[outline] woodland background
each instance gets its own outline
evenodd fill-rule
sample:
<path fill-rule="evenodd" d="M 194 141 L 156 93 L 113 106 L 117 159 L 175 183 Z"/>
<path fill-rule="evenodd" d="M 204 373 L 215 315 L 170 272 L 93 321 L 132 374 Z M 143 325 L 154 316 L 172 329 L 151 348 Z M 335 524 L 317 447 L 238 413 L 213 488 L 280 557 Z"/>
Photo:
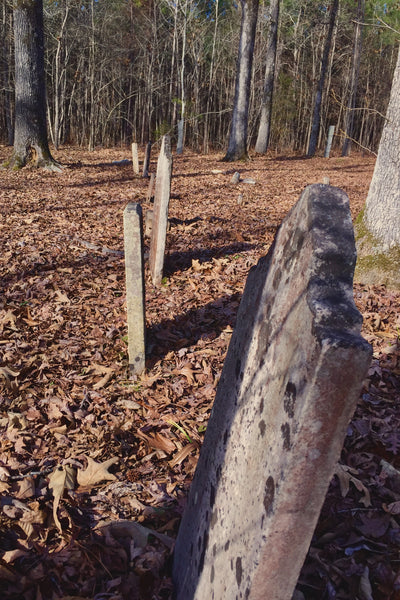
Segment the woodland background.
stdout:
<path fill-rule="evenodd" d="M 156 141 L 163 134 L 170 133 L 174 142 L 181 105 L 185 102 L 186 128 L 186 145 L 197 151 L 219 150 L 225 146 L 230 126 L 240 29 L 240 2 L 227 0 L 44 0 L 47 94 L 47 108 L 50 138 L 56 148 L 62 143 L 73 143 L 93 149 L 97 145 L 109 147 L 121 143 Z M 305 151 L 309 139 L 315 95 L 331 6 L 327 0 L 282 0 L 281 7 L 275 83 L 274 106 L 270 146 L 279 150 Z M 376 152 L 384 119 L 396 59 L 400 25 L 400 4 L 398 0 L 366 0 L 361 64 L 359 68 L 353 139 L 363 147 Z M 357 1 L 341 0 L 334 33 L 323 100 L 319 147 L 324 146 L 329 125 L 336 125 L 336 145 L 342 143 L 357 14 Z M 13 133 L 13 92 L 14 86 L 11 0 L 2 0 L 0 23 L 0 141 L 11 144 Z M 255 142 L 260 111 L 269 28 L 269 3 L 263 0 L 260 6 L 256 37 L 249 121 L 249 147 Z"/>
<path fill-rule="evenodd" d="M 314 99 L 331 7 L 328 2 L 282 0 L 271 142 L 268 154 L 229 166 L 221 162 L 230 126 L 240 28 L 240 6 L 227 0 L 134 0 L 45 0 L 47 107 L 50 140 L 64 169 L 58 174 L 28 167 L 19 172 L 0 170 L 0 428 L 0 595 L 6 600 L 94 599 L 99 600 L 171 600 L 171 554 L 248 271 L 267 250 L 280 223 L 305 186 L 326 177 L 349 194 L 353 218 L 357 218 L 366 198 L 384 118 L 397 54 L 400 8 L 398 0 L 367 2 L 363 30 L 363 53 L 359 70 L 353 139 L 363 152 L 344 158 L 338 156 L 346 113 L 358 2 L 341 0 L 324 95 L 319 149 L 323 148 L 329 124 L 337 127 L 332 159 L 304 159 L 311 128 Z M 374 356 L 354 419 L 349 425 L 340 464 L 332 481 L 297 588 L 297 599 L 399 600 L 400 480 L 400 294 L 385 288 L 355 284 L 355 301 L 364 318 L 363 335 L 373 344 Z M 152 286 L 146 269 L 147 364 L 145 373 L 135 383 L 128 379 L 122 213 L 128 201 L 136 201 L 149 210 L 146 178 L 133 177 L 129 145 L 133 140 L 143 144 L 168 132 L 175 142 L 182 103 L 186 105 L 186 152 L 174 160 L 165 278 L 160 289 Z M 13 135 L 14 78 L 11 1 L 0 2 L 0 161 L 7 160 Z M 269 23 L 269 5 L 261 2 L 256 41 L 248 142 L 253 146 L 260 111 Z M 231 185 L 233 171 L 254 178 L 255 184 Z"/>

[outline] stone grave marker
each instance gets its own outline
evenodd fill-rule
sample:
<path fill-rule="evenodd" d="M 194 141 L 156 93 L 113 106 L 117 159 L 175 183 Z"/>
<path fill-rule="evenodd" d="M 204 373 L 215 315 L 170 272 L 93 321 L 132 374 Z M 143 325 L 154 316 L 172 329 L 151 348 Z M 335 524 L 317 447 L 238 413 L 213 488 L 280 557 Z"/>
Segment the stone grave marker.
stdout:
<path fill-rule="evenodd" d="M 123 213 L 126 286 L 128 337 L 129 370 L 131 375 L 137 375 L 144 371 L 145 365 L 145 294 L 143 260 L 143 237 L 142 210 L 140 205 L 136 203 L 129 203 Z"/>
<path fill-rule="evenodd" d="M 335 127 L 334 125 L 329 126 L 327 142 L 325 150 L 324 155 L 325 158 L 329 158 L 333 140 L 334 135 Z"/>
<path fill-rule="evenodd" d="M 320 184 L 307 187 L 280 227 L 269 253 L 250 271 L 239 310 L 237 322 L 228 351 L 186 508 L 176 542 L 173 572 L 177 600 L 290 600 L 314 530 L 327 489 L 340 453 L 348 424 L 355 408 L 371 356 L 371 348 L 360 334 L 362 318 L 354 304 L 352 283 L 356 256 L 348 198 L 341 190 Z"/>
<path fill-rule="evenodd" d="M 139 175 L 139 167 L 138 148 L 138 144 L 134 142 L 131 146 L 132 152 L 132 157 L 133 171 L 135 175 Z"/>
<path fill-rule="evenodd" d="M 150 176 L 148 188 L 146 198 L 148 202 L 153 202 L 154 200 L 154 190 L 155 178 L 155 174 L 151 172 Z"/>
<path fill-rule="evenodd" d="M 162 142 L 157 164 L 154 205 L 151 235 L 149 264 L 152 280 L 154 285 L 160 285 L 162 280 L 166 237 L 168 222 L 168 211 L 170 195 L 172 168 L 172 158 L 170 140 L 169 136 L 165 135 L 162 139 Z"/>
<path fill-rule="evenodd" d="M 149 141 L 146 146 L 145 154 L 144 158 L 143 167 L 143 172 L 142 176 L 143 178 L 147 178 L 149 176 L 149 172 L 150 160 L 152 143 Z"/>

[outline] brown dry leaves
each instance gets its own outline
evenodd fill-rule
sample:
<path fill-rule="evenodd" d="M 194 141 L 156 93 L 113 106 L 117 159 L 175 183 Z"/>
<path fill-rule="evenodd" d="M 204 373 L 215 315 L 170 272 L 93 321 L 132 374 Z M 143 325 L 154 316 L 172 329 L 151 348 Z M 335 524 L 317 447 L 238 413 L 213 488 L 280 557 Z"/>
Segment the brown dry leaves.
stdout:
<path fill-rule="evenodd" d="M 0 493 L 3 501 L 0 522 L 0 596 L 10 600 L 43 600 L 67 597 L 136 599 L 171 598 L 170 563 L 171 548 L 199 452 L 248 270 L 267 251 L 277 227 L 306 184 L 328 178 L 350 194 L 354 215 L 364 203 L 374 161 L 363 157 L 304 160 L 297 157 L 259 159 L 224 167 L 217 156 L 186 155 L 175 157 L 164 285 L 155 290 L 146 274 L 148 354 L 147 371 L 134 382 L 128 380 L 122 224 L 122 213 L 128 201 L 140 201 L 146 211 L 147 180 L 133 177 L 131 167 L 114 165 L 112 161 L 130 157 L 128 149 L 88 152 L 67 148 L 56 157 L 68 167 L 60 175 L 27 169 L 18 174 L 1 171 L 0 354 Z M 342 484 L 334 478 L 300 582 L 307 598 L 333 597 L 354 598 L 372 582 L 374 600 L 390 598 L 388 585 L 394 589 L 397 575 L 393 554 L 398 528 L 399 417 L 398 407 L 399 383 L 398 318 L 399 294 L 356 286 L 356 300 L 365 317 L 365 333 L 376 349 L 364 396 L 350 429 L 343 455 Z M 230 183 L 234 170 L 257 181 L 255 185 Z M 395 468 L 395 475 L 382 466 L 381 460 Z M 0 161 L 6 157 L 6 148 L 0 148 Z"/>

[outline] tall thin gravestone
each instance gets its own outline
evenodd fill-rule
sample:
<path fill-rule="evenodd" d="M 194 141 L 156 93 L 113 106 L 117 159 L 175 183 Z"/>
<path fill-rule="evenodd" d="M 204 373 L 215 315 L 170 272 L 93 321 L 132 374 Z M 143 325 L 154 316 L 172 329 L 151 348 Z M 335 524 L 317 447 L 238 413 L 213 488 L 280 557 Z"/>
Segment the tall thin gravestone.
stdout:
<path fill-rule="evenodd" d="M 144 158 L 143 167 L 143 172 L 142 177 L 146 179 L 149 175 L 149 170 L 151 151 L 152 143 L 149 141 L 146 146 L 145 154 Z"/>
<path fill-rule="evenodd" d="M 143 261 L 143 237 L 142 210 L 140 205 L 136 203 L 129 203 L 123 213 L 126 284 L 127 315 L 128 329 L 128 350 L 130 375 L 140 374 L 145 369 L 145 295 Z"/>
<path fill-rule="evenodd" d="M 157 167 L 152 227 L 150 249 L 149 263 L 152 280 L 154 285 L 160 285 L 162 280 L 163 274 L 164 258 L 168 220 L 168 210 L 170 197 L 170 193 L 172 169 L 172 158 L 170 140 L 169 135 L 163 136 Z"/>
<path fill-rule="evenodd" d="M 324 155 L 325 158 L 329 158 L 334 135 L 335 127 L 334 125 L 329 126 L 327 142 Z"/>
<path fill-rule="evenodd" d="M 139 175 L 139 168 L 138 149 L 138 145 L 135 141 L 131 146 L 132 150 L 132 157 L 133 171 L 135 175 Z"/>
<path fill-rule="evenodd" d="M 352 224 L 347 196 L 341 190 L 321 184 L 308 186 L 282 225 L 269 252 L 249 274 L 204 441 L 176 544 L 173 571 L 177 600 L 290 600 L 315 527 L 328 485 L 341 450 L 347 426 L 356 404 L 371 355 L 371 348 L 360 335 L 362 318 L 353 302 L 352 281 L 356 257 Z"/>

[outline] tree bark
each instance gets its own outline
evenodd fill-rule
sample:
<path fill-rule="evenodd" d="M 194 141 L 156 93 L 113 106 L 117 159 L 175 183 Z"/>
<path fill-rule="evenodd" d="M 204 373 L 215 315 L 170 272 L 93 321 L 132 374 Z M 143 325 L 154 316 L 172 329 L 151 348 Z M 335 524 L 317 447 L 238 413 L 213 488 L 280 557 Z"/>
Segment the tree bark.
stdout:
<path fill-rule="evenodd" d="M 358 260 L 356 274 L 358 280 L 366 283 L 385 284 L 391 287 L 400 288 L 400 137 L 400 50 L 393 79 L 389 104 L 374 171 L 364 210 L 358 219 L 356 225 L 356 234 L 358 254 Z"/>
<path fill-rule="evenodd" d="M 359 68 L 361 59 L 362 39 L 362 29 L 365 13 L 365 0 L 358 0 L 357 15 L 357 20 L 355 24 L 355 33 L 350 80 L 349 93 L 345 124 L 345 137 L 342 149 L 342 156 L 348 156 L 350 148 L 351 140 L 353 134 L 354 110 L 356 102 Z"/>
<path fill-rule="evenodd" d="M 229 162 L 241 159 L 247 157 L 247 141 L 248 117 L 253 54 L 255 39 L 255 34 L 258 15 L 259 0 L 241 0 L 242 11 L 240 39 L 237 65 L 235 91 L 235 96 L 231 127 L 227 153 L 223 160 Z"/>
<path fill-rule="evenodd" d="M 12 15 L 8 3 L 4 2 L 2 8 L 2 17 L 0 42 L 1 46 L 1 57 L 0 61 L 1 67 L 1 80 L 3 91 L 3 100 L 4 106 L 3 108 L 7 133 L 7 142 L 9 146 L 12 146 L 14 141 L 14 126 L 12 113 L 11 82 L 11 76 L 9 66 L 11 55 L 12 42 L 10 44 L 10 39 L 11 35 L 8 32 L 8 25 L 12 23 Z"/>
<path fill-rule="evenodd" d="M 308 149 L 307 156 L 311 157 L 315 155 L 317 145 L 320 126 L 322 98 L 329 57 L 332 41 L 332 37 L 338 9 L 339 0 L 334 0 L 331 9 L 328 32 L 326 37 L 322 60 L 319 80 L 316 93 L 313 115 L 312 125 Z"/>
<path fill-rule="evenodd" d="M 266 56 L 266 63 L 264 85 L 260 120 L 257 138 L 255 148 L 256 152 L 262 154 L 266 152 L 268 148 L 270 135 L 272 112 L 274 84 L 275 74 L 276 60 L 279 18 L 280 0 L 271 0 L 270 7 L 270 26 L 268 44 Z"/>
<path fill-rule="evenodd" d="M 30 159 L 35 159 L 36 165 L 42 167 L 53 170 L 60 170 L 60 166 L 55 162 L 50 153 L 47 134 L 44 64 L 43 0 L 14 0 L 13 6 L 15 50 L 15 126 L 14 149 L 8 166 L 15 169 L 23 168 Z"/>

